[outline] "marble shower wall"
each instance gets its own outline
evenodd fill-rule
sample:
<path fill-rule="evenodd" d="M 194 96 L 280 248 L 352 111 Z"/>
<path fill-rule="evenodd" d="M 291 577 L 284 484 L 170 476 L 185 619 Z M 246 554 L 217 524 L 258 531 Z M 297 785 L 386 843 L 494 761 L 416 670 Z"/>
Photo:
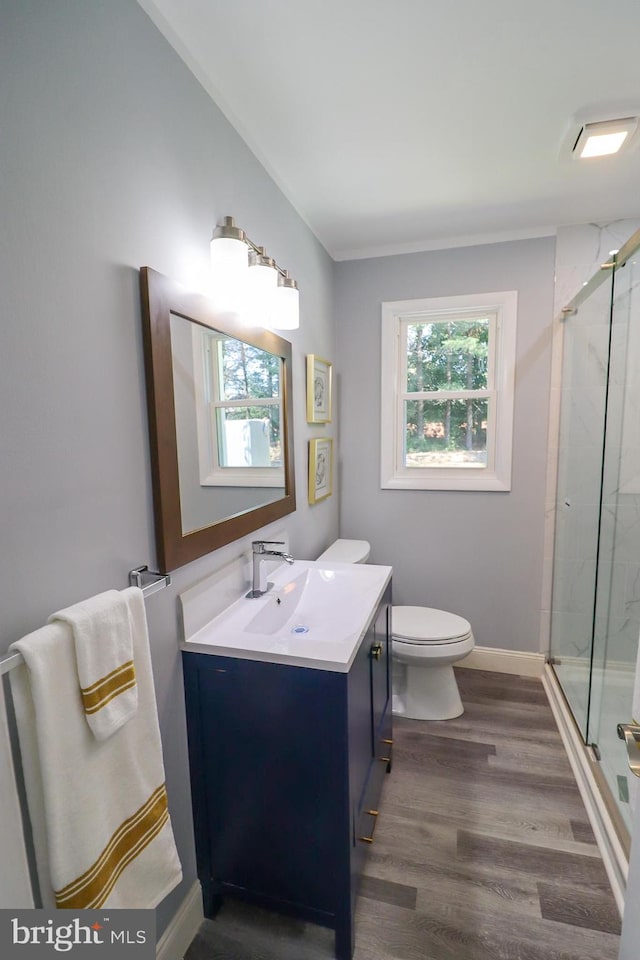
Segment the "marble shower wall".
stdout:
<path fill-rule="evenodd" d="M 551 600 L 554 571 L 554 542 L 556 538 L 554 636 L 563 637 L 562 653 L 566 656 L 580 656 L 589 637 L 595 566 L 595 538 L 597 534 L 597 514 L 594 522 L 594 504 L 598 499 L 599 471 L 594 465 L 602 440 L 603 392 L 608 340 L 606 328 L 606 291 L 602 288 L 581 308 L 580 325 L 574 324 L 572 347 L 563 360 L 565 322 L 560 311 L 610 256 L 611 251 L 619 249 L 640 226 L 640 220 L 623 220 L 609 223 L 574 225 L 557 230 L 552 365 L 545 521 L 545 550 L 540 649 L 544 652 L 549 649 L 551 626 Z M 635 578 L 627 565 L 624 571 L 616 568 L 614 596 L 623 598 L 617 609 L 623 647 L 630 651 L 632 634 L 635 628 L 634 648 L 637 644 L 638 632 L 627 613 L 640 609 L 640 570 Z M 560 468 L 573 471 L 576 476 L 558 475 L 558 455 L 560 442 L 569 465 Z M 559 479 L 563 490 L 570 488 L 572 494 L 556 507 Z M 619 349 L 626 334 L 622 324 L 616 334 L 620 339 Z M 560 412 L 563 401 L 565 410 L 561 429 Z M 640 512 L 638 508 L 638 530 L 640 535 Z M 613 487 L 620 485 L 612 478 Z"/>
<path fill-rule="evenodd" d="M 582 286 L 597 272 L 601 265 L 609 260 L 612 251 L 620 249 L 633 233 L 640 229 L 640 219 L 627 219 L 601 224 L 582 224 L 557 228 L 556 243 L 555 286 L 554 301 L 554 316 L 558 317 L 562 308 L 577 294 Z"/>

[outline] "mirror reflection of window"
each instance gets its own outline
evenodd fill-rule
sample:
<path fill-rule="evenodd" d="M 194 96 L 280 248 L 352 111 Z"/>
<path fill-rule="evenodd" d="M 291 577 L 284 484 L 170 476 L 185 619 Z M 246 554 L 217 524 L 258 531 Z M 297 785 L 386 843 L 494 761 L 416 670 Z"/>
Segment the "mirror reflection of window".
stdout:
<path fill-rule="evenodd" d="M 211 413 L 215 418 L 215 431 L 218 466 L 222 468 L 267 468 L 281 473 L 283 469 L 280 420 L 281 402 L 280 384 L 281 364 L 280 358 L 238 340 L 203 331 L 207 384 L 206 392 Z"/>
<path fill-rule="evenodd" d="M 282 499 L 285 484 L 282 442 L 282 359 L 210 328 L 171 313 L 170 324 L 182 534 L 205 528 L 213 519 L 221 521 Z"/>
<path fill-rule="evenodd" d="M 281 358 L 211 329 L 193 325 L 192 340 L 199 441 L 200 481 L 202 485 L 274 487 L 284 487 L 284 469 L 281 439 L 282 407 L 281 382 Z"/>

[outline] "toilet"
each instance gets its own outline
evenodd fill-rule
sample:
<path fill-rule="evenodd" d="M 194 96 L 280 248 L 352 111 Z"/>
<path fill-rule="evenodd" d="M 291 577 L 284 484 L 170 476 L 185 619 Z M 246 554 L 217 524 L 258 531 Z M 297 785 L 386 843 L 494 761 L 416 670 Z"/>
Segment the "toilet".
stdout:
<path fill-rule="evenodd" d="M 421 720 L 446 720 L 461 716 L 464 711 L 452 665 L 471 653 L 475 643 L 470 623 L 461 616 L 434 608 L 421 606 L 392 606 L 393 713 L 407 718 Z M 360 540 L 338 539 L 317 558 L 333 562 L 366 563 L 370 554 L 370 543 Z"/>
<path fill-rule="evenodd" d="M 392 614 L 393 641 L 392 648 L 395 669 L 394 682 L 393 713 L 412 719 L 423 720 L 447 720 L 460 716 L 464 711 L 452 665 L 471 652 L 475 643 L 470 623 L 458 615 L 430 607 L 416 606 L 394 606 Z"/>

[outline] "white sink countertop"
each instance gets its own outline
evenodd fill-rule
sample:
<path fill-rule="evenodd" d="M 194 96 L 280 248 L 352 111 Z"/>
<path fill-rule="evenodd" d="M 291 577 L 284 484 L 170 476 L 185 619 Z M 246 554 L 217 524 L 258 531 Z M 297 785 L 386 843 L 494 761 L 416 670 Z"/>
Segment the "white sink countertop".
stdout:
<path fill-rule="evenodd" d="M 269 570 L 269 580 L 274 586 L 263 596 L 252 600 L 243 596 L 184 641 L 180 646 L 184 651 L 280 663 L 339 672 L 348 672 L 379 602 L 391 578 L 392 570 L 389 566 L 296 560 L 292 565 L 284 564 Z"/>

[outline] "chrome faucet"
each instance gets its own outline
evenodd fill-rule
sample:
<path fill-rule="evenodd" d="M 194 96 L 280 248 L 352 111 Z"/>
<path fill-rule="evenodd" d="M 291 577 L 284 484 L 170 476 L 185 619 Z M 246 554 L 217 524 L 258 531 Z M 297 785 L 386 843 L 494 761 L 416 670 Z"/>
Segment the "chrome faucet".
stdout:
<path fill-rule="evenodd" d="M 284 546 L 284 542 L 280 541 L 252 541 L 253 557 L 253 582 L 252 589 L 246 595 L 247 598 L 256 598 L 262 596 L 270 589 L 273 584 L 266 582 L 264 571 L 264 561 L 270 558 L 283 560 L 289 564 L 294 564 L 294 558 L 289 554 L 283 551 L 268 549 L 266 547 Z"/>

